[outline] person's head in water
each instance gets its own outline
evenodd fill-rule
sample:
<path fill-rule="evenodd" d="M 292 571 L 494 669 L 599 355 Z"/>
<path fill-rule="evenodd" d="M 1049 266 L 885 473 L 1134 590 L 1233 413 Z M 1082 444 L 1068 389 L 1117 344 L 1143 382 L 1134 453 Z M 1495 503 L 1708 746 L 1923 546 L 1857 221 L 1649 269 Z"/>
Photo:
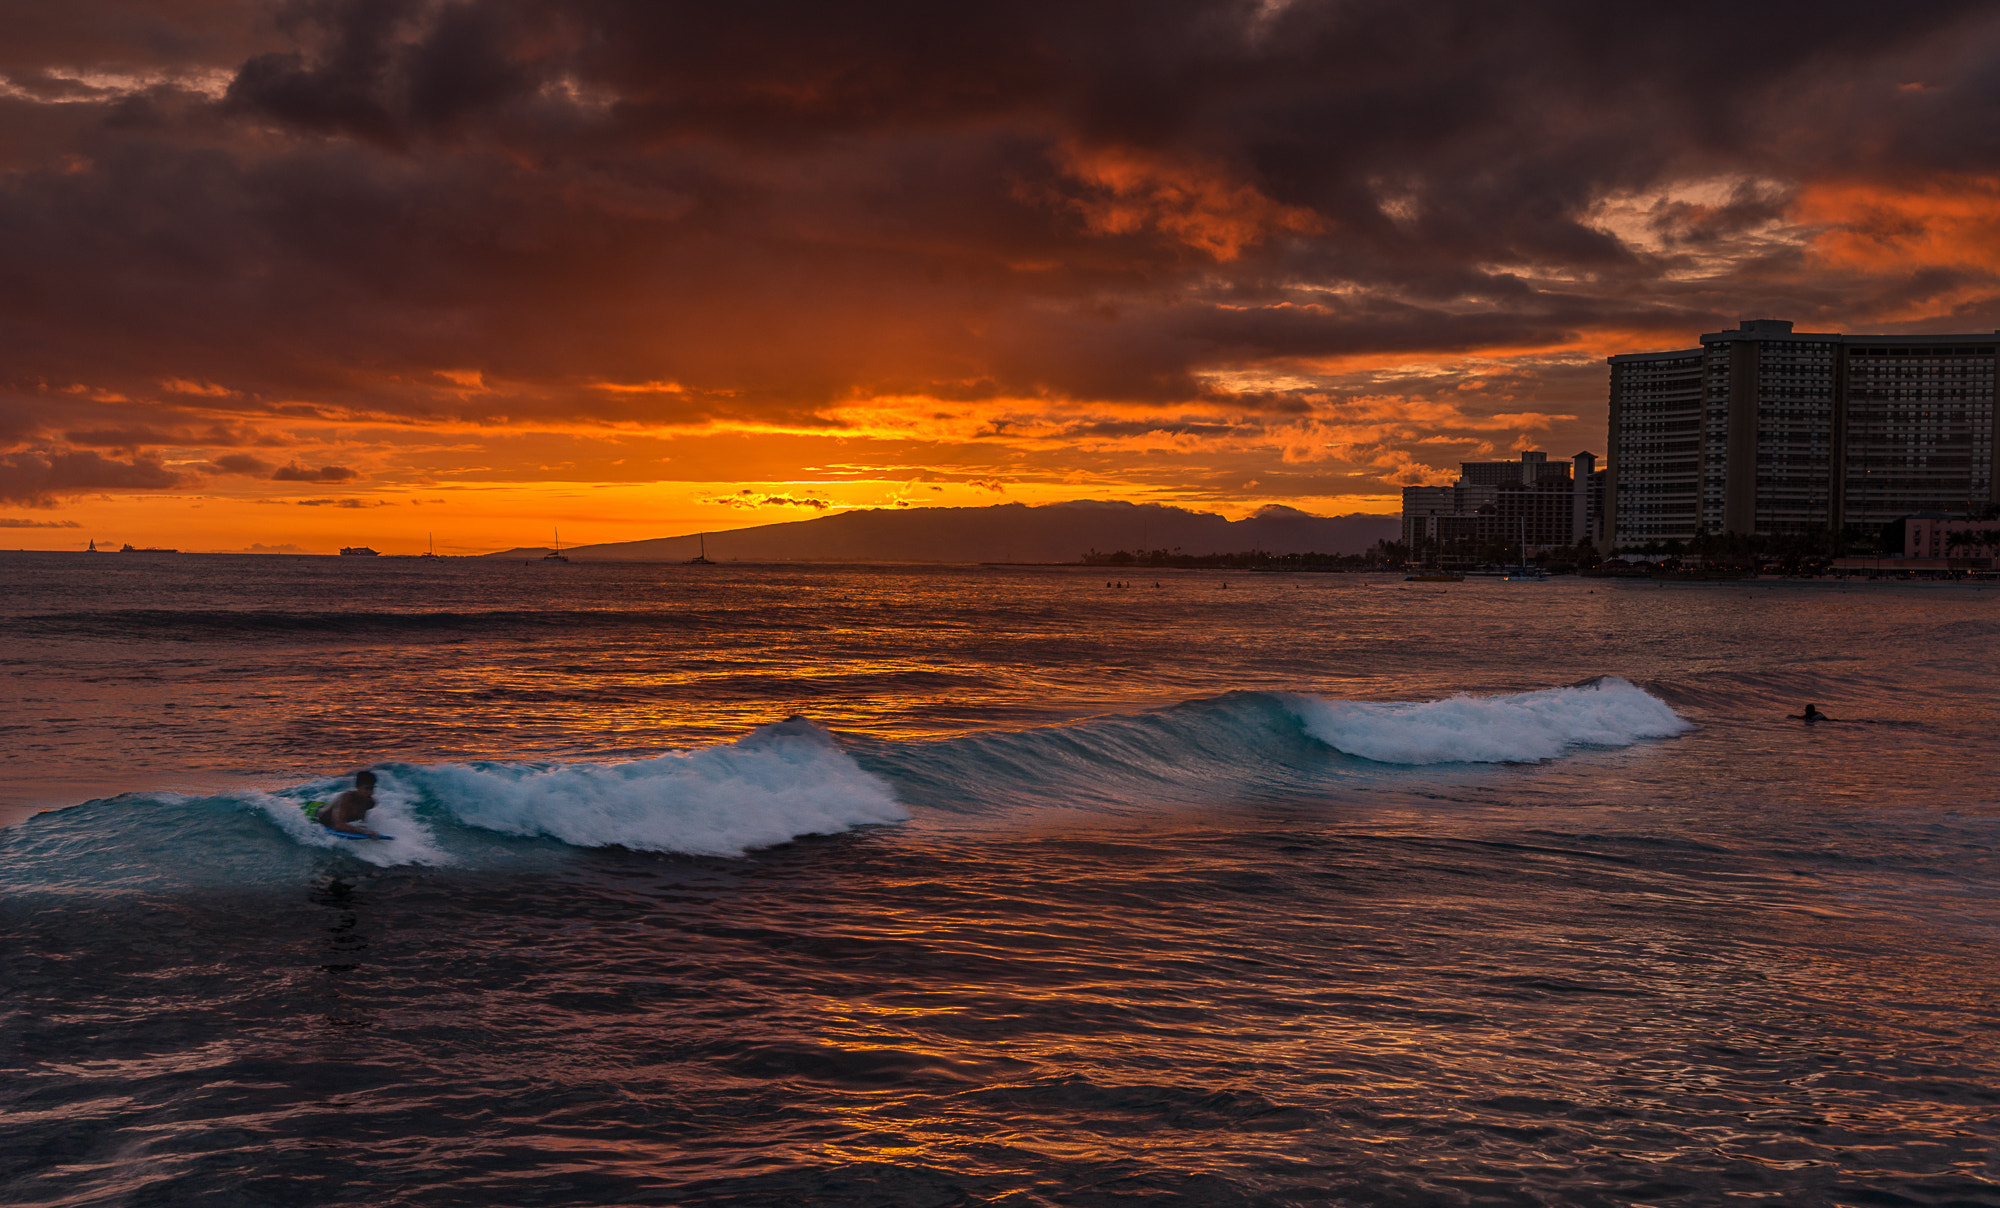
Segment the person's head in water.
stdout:
<path fill-rule="evenodd" d="M 1813 720 L 1823 715 L 1817 710 L 1816 704 L 1808 703 L 1804 709 L 1803 717 L 1808 720 Z"/>
<path fill-rule="evenodd" d="M 373 772 L 368 770 L 362 770 L 355 775 L 356 790 L 366 793 L 371 793 L 376 783 L 377 778 Z"/>

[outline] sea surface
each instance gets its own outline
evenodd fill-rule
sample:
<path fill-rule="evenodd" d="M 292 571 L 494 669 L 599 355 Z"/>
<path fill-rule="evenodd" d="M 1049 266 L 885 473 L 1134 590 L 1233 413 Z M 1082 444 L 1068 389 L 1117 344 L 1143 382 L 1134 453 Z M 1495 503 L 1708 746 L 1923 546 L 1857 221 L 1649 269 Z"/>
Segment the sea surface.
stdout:
<path fill-rule="evenodd" d="M 0 1201 L 10 1205 L 1039 1205 L 2000 1204 L 2000 587 L 1895 583 L 1408 582 L 1381 576 L 990 567 L 684 566 L 204 556 L 0 554 Z M 379 772 L 378 842 L 339 840 L 305 821 L 299 803 L 341 790 L 361 767 Z M 1788 721 L 1810 701 L 1840 722 Z"/>

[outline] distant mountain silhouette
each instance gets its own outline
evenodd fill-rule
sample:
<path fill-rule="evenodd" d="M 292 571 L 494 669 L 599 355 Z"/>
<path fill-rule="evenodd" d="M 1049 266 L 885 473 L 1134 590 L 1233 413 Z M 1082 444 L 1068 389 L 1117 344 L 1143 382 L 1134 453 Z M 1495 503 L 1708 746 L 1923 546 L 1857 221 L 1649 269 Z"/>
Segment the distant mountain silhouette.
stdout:
<path fill-rule="evenodd" d="M 707 556 L 712 560 L 972 563 L 981 562 L 1078 563 L 1088 551 L 1164 549 L 1197 555 L 1263 550 L 1270 553 L 1362 553 L 1377 542 L 1400 537 L 1399 517 L 1361 514 L 1325 518 L 1282 506 L 1267 506 L 1248 519 L 1232 522 L 1219 515 L 1154 504 L 1077 501 L 1036 506 L 1017 503 L 980 508 L 925 508 L 857 510 L 814 519 L 706 533 Z M 577 547 L 563 551 L 575 561 L 686 561 L 700 552 L 697 534 Z M 487 557 L 539 557 L 545 547 L 520 547 Z"/>

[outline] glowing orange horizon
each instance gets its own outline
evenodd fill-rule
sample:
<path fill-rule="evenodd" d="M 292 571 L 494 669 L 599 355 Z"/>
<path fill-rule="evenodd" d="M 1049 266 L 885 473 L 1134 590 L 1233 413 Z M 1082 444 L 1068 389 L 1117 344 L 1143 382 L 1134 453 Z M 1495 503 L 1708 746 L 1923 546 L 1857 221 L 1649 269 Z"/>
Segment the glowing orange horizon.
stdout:
<path fill-rule="evenodd" d="M 934 389 L 859 384 L 792 398 L 655 367 L 537 377 L 454 356 L 423 372 L 351 370 L 337 393 L 258 393 L 219 364 L 189 365 L 140 385 L 83 380 L 41 385 L 24 397 L 48 417 L 9 457 L 48 460 L 79 452 L 144 473 L 153 486 L 59 489 L 0 508 L 0 523 L 20 548 L 81 548 L 86 540 L 208 549 L 320 549 L 363 543 L 392 552 L 420 552 L 436 532 L 441 553 L 541 544 L 558 524 L 567 543 L 585 544 L 777 522 L 853 508 L 1114 499 L 1175 504 L 1239 517 L 1272 503 L 1323 513 L 1395 511 L 1401 486 L 1451 480 L 1458 461 L 1508 455 L 1522 448 L 1602 451 L 1602 358 L 1622 352 L 1692 345 L 1702 324 L 1625 319 L 1529 340 L 1503 339 L 1458 348 L 1278 355 L 1215 349 L 1179 398 L 1096 398 L 1075 390 L 1000 390 L 969 361 L 963 378 Z M 2000 176 L 1956 175 L 1883 182 L 1836 177 L 1799 183 L 1772 229 L 1829 282 L 1900 281 L 1925 268 L 1952 272 L 1928 293 L 1903 292 L 1850 322 L 1800 313 L 1801 321 L 1861 331 L 1880 324 L 1964 324 L 1951 313 L 2000 297 Z M 1156 231 L 1217 266 L 1242 262 L 1273 241 L 1325 232 L 1315 215 L 1280 204 L 1210 161 L 1070 142 L 1056 151 L 1057 167 L 1081 192 L 1063 201 L 1089 236 L 1112 239 Z M 933 372 L 961 352 L 906 342 L 921 326 L 875 337 L 857 363 L 893 364 L 902 355 Z M 1248 317 L 1337 314 L 1334 300 L 1236 307 Z M 1655 212 L 1664 200 L 1622 199 L 1631 215 Z M 1699 218 L 1718 208 L 1676 203 Z"/>

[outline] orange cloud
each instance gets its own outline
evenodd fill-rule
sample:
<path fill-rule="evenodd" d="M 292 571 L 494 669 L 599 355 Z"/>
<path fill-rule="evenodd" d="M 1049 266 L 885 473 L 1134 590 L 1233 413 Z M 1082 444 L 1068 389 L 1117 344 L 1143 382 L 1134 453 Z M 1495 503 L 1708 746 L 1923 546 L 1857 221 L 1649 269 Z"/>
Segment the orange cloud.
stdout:
<path fill-rule="evenodd" d="M 233 396 L 238 392 L 211 382 L 198 382 L 176 377 L 160 381 L 161 388 L 172 393 L 217 398 L 225 398 Z"/>
<path fill-rule="evenodd" d="M 1904 273 L 1921 268 L 1970 269 L 1986 273 L 2000 272 L 2000 176 L 1955 176 L 1897 185 L 1860 181 L 1811 183 L 1800 190 L 1793 212 L 1799 222 L 1823 228 L 1812 243 L 1819 257 L 1832 267 L 1878 274 Z"/>
<path fill-rule="evenodd" d="M 1235 180 L 1217 165 L 1162 156 L 1129 148 L 1087 148 L 1067 142 L 1057 152 L 1058 165 L 1067 176 L 1087 187 L 1084 195 L 1067 199 L 1094 234 L 1129 234 L 1153 228 L 1225 262 L 1237 259 L 1245 248 L 1278 232 L 1314 233 L 1324 229 L 1320 216 L 1308 209 L 1280 204 L 1250 185 Z"/>
<path fill-rule="evenodd" d="M 622 383 L 607 381 L 595 381 L 588 384 L 593 389 L 614 394 L 687 394 L 687 388 L 677 382 L 667 381 L 651 381 L 636 383 Z"/>

